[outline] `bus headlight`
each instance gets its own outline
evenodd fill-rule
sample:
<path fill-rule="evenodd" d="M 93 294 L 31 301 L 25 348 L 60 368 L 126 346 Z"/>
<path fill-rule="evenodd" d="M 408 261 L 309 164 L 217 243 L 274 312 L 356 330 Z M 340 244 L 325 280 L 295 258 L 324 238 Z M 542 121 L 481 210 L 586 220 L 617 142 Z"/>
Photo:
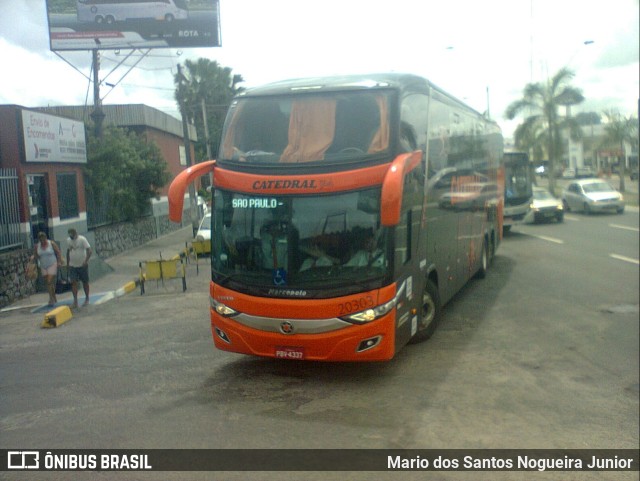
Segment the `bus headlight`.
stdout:
<path fill-rule="evenodd" d="M 239 312 L 220 302 L 210 297 L 210 303 L 212 308 L 220 315 L 224 317 L 230 317 L 238 314 Z"/>
<path fill-rule="evenodd" d="M 354 314 L 349 315 L 341 317 L 341 319 L 350 322 L 358 324 L 364 324 L 375 320 L 385 315 L 389 312 L 394 308 L 396 303 L 395 299 L 394 299 L 386 303 L 373 308 L 369 308 Z"/>

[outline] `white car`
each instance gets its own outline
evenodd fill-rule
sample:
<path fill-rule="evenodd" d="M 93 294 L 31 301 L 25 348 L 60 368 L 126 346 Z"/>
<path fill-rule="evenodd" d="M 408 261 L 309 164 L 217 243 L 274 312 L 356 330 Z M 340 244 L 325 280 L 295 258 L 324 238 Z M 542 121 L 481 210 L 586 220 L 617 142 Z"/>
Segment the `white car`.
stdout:
<path fill-rule="evenodd" d="M 195 237 L 196 239 L 201 240 L 211 240 L 211 213 L 207 213 L 201 221 Z"/>
<path fill-rule="evenodd" d="M 614 211 L 620 214 L 624 212 L 625 205 L 623 196 L 606 182 L 599 179 L 582 179 L 569 183 L 564 190 L 562 196 L 564 210 L 581 211 L 587 214 L 606 211 Z"/>
<path fill-rule="evenodd" d="M 553 196 L 548 190 L 538 187 L 533 187 L 533 199 L 530 205 L 530 208 L 524 219 L 524 222 L 529 223 L 535 223 L 544 222 L 550 220 L 555 220 L 559 223 L 563 222 L 564 218 L 564 209 L 562 201 Z"/>

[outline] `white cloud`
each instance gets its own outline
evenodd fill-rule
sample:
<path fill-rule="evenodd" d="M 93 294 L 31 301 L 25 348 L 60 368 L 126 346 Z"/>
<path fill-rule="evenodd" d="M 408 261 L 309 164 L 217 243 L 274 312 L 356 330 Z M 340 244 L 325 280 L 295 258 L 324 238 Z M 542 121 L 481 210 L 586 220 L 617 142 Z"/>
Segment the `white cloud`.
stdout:
<path fill-rule="evenodd" d="M 576 72 L 573 85 L 583 89 L 587 100 L 580 108 L 600 111 L 604 107 L 636 114 L 638 93 L 638 0 L 609 0 L 606 5 L 575 0 L 504 0 L 429 2 L 410 0 L 327 0 L 310 4 L 296 0 L 221 0 L 222 48 L 189 49 L 179 58 L 174 50 L 155 50 L 111 91 L 104 86 L 105 103 L 144 103 L 176 115 L 172 77 L 176 64 L 186 58 L 206 57 L 215 60 L 244 77 L 248 87 L 284 78 L 379 71 L 411 72 L 424 76 L 481 111 L 486 110 L 488 86 L 491 114 L 502 123 L 506 134 L 511 134 L 514 125 L 501 118 L 508 104 L 519 98 L 527 82 L 544 80 L 566 64 Z M 89 81 L 49 50 L 46 13 L 43 0 L 14 0 L 3 6 L 3 15 L 0 19 L 0 48 L 10 75 L 0 76 L 0 103 L 15 103 L 30 106 L 53 104 L 84 103 Z M 90 56 L 88 52 L 64 53 L 65 59 L 89 76 Z M 104 51 L 101 79 L 119 62 L 114 52 Z M 115 84 L 125 70 L 123 66 L 106 80 Z M 90 90 L 87 102 L 93 102 Z"/>

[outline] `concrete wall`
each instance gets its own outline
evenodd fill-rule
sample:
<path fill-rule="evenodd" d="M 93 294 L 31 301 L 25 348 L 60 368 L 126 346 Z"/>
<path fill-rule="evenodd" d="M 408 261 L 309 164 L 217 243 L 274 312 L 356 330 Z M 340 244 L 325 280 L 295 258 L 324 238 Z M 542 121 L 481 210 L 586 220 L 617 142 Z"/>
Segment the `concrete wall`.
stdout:
<path fill-rule="evenodd" d="M 30 249 L 20 249 L 0 254 L 0 308 L 9 305 L 19 299 L 25 298 L 36 292 L 36 281 L 30 281 L 25 278 L 25 267 L 33 251 Z"/>
<path fill-rule="evenodd" d="M 181 225 L 172 223 L 165 214 L 165 216 L 149 217 L 130 223 L 120 223 L 96 228 L 92 231 L 95 238 L 95 252 L 103 259 L 107 259 L 115 255 L 125 252 L 171 232 L 180 229 Z"/>
<path fill-rule="evenodd" d="M 81 233 L 87 236 L 97 257 L 92 258 L 91 271 L 91 278 L 97 278 L 109 269 L 101 270 L 99 266 L 94 266 L 95 261 L 104 264 L 105 259 L 137 247 L 159 237 L 179 229 L 183 226 L 171 222 L 165 214 L 160 216 L 144 218 L 132 223 L 121 223 L 100 227 L 87 233 Z M 39 283 L 35 281 L 28 281 L 25 276 L 25 267 L 32 253 L 32 249 L 19 249 L 0 254 L 0 308 L 6 307 L 17 300 L 25 298 L 37 292 Z M 65 241 L 59 242 L 64 258 L 66 250 Z"/>

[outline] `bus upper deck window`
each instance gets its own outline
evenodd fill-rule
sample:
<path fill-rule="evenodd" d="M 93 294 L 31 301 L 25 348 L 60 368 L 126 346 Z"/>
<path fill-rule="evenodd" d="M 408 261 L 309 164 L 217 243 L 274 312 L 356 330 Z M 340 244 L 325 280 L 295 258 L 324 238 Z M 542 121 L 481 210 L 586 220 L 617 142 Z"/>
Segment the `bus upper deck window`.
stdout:
<path fill-rule="evenodd" d="M 222 159 L 242 162 L 273 163 L 301 163 L 343 158 L 347 156 L 365 155 L 386 150 L 389 144 L 389 129 L 387 97 L 381 94 L 363 93 L 342 93 L 326 95 L 301 95 L 286 97 L 260 98 L 246 98 L 233 105 L 223 139 Z"/>

